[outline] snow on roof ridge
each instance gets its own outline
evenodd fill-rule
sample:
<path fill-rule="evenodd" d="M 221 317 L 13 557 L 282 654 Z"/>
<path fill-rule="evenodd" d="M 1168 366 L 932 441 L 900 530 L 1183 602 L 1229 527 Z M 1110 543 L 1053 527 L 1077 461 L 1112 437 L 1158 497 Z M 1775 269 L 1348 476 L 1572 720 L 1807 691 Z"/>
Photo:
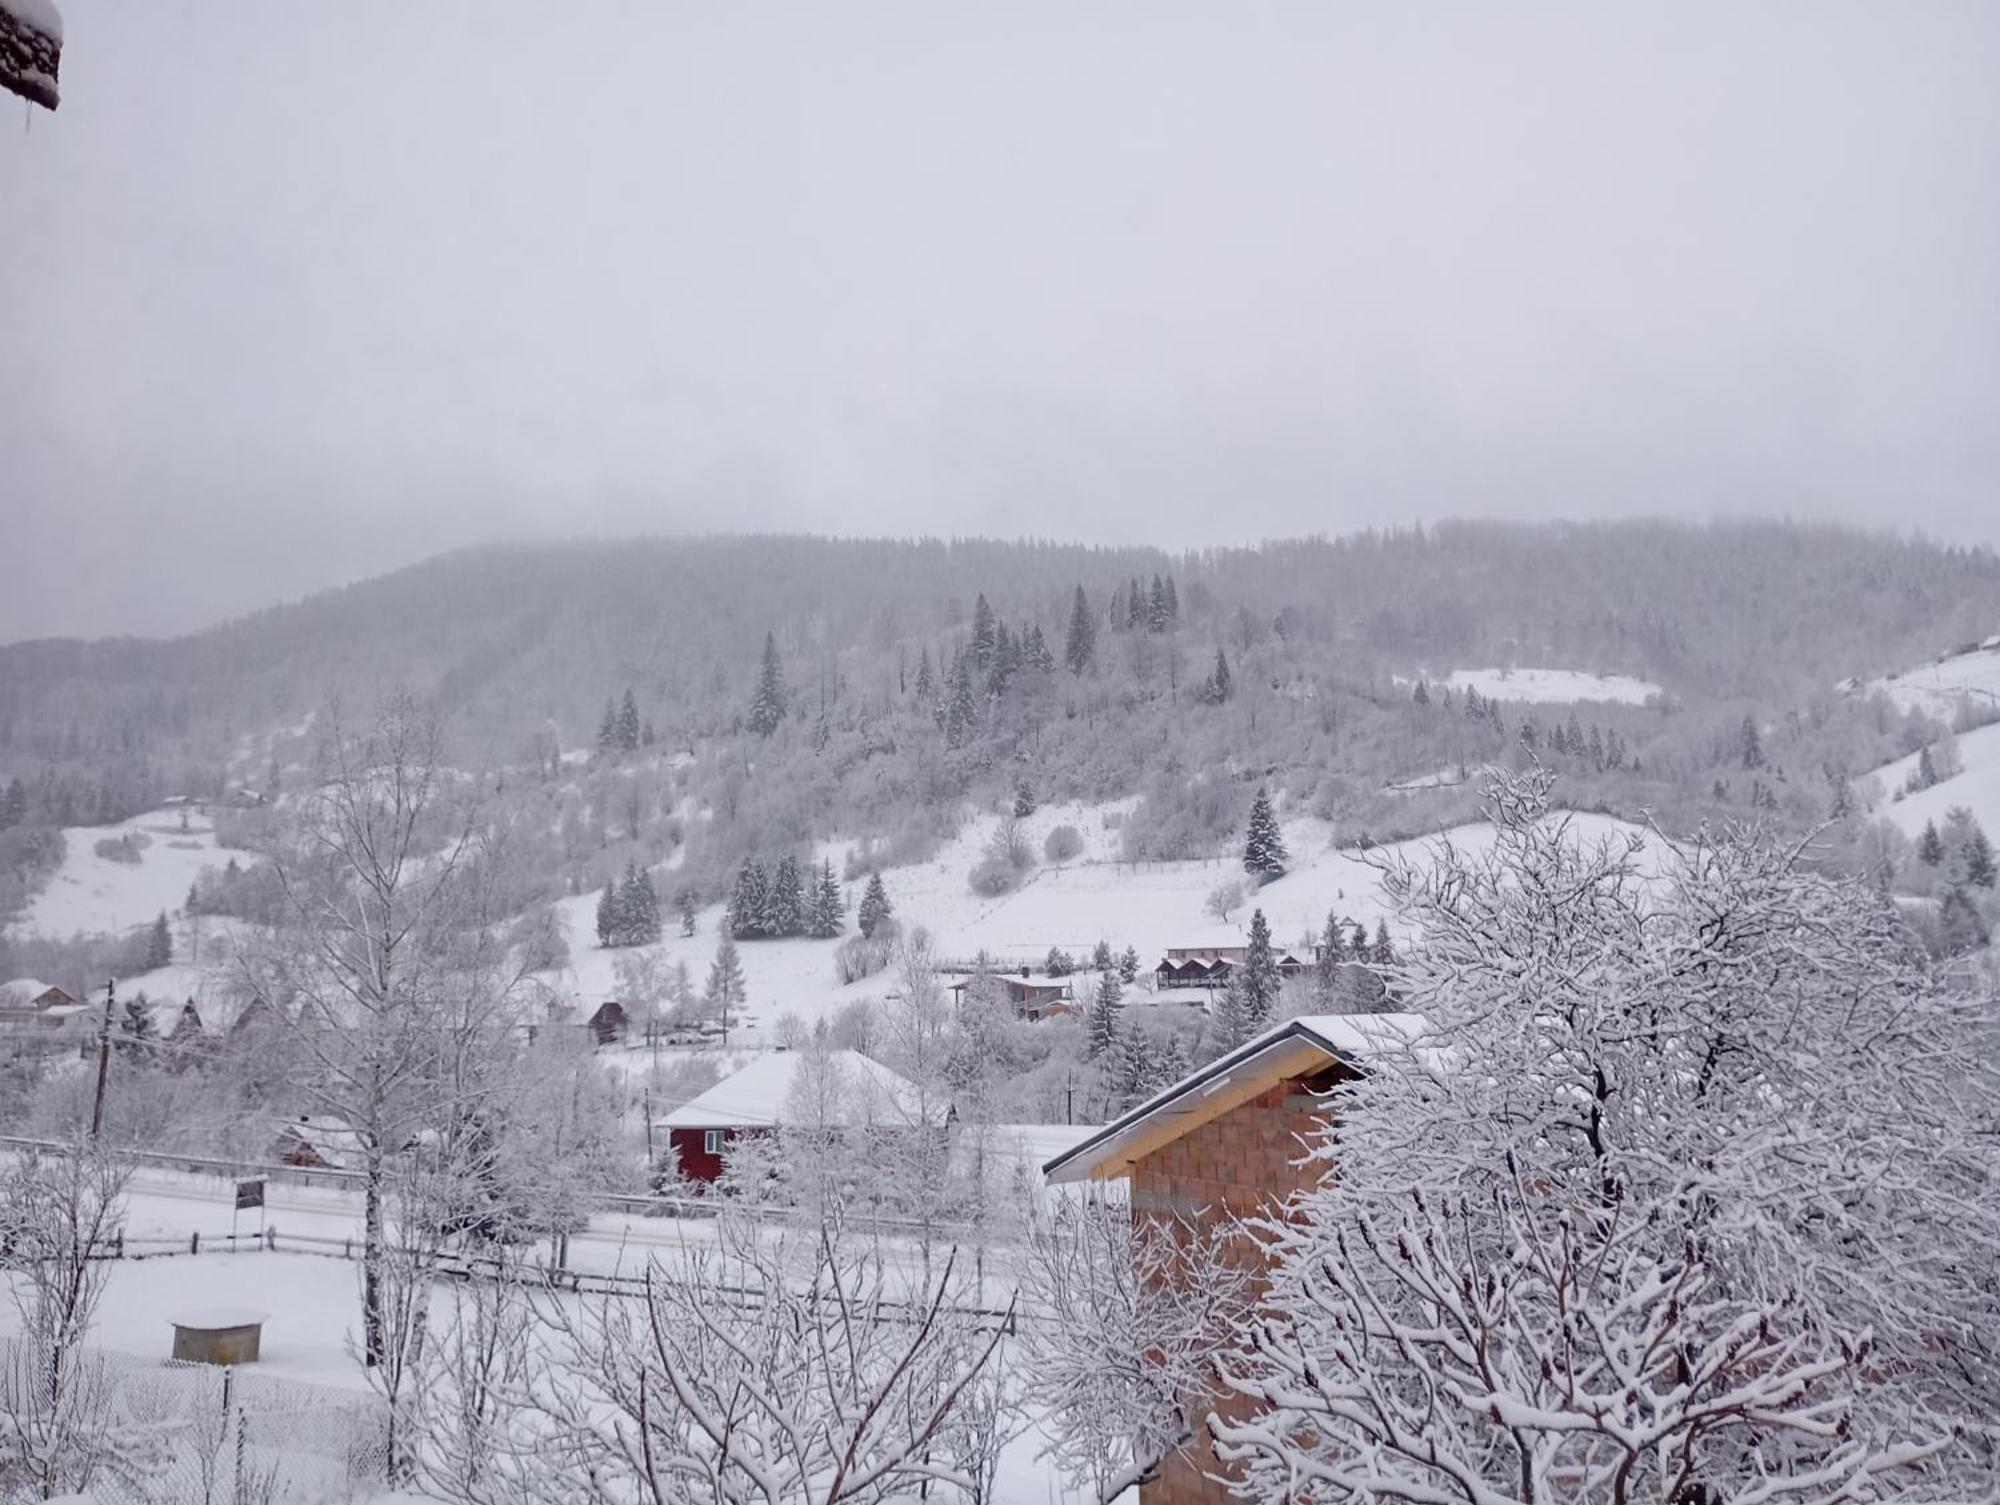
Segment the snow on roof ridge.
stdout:
<path fill-rule="evenodd" d="M 689 1101 L 656 1120 L 656 1126 L 670 1128 L 775 1128 L 782 1122 L 786 1101 L 798 1071 L 809 1055 L 802 1051 L 765 1052 Z M 878 1061 L 848 1048 L 828 1051 L 827 1058 L 846 1078 L 843 1127 L 882 1121 L 869 1111 L 880 1104 L 906 1117 L 915 1115 L 916 1086 Z"/>

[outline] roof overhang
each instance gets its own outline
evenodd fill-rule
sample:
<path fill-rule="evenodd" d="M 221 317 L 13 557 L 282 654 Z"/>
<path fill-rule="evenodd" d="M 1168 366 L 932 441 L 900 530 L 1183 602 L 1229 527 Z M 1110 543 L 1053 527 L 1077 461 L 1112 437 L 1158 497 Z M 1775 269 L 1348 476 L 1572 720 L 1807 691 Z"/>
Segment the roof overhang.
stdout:
<path fill-rule="evenodd" d="M 62 20 L 52 0 L 0 0 L 0 87 L 53 111 L 59 103 L 58 79 L 62 41 Z"/>

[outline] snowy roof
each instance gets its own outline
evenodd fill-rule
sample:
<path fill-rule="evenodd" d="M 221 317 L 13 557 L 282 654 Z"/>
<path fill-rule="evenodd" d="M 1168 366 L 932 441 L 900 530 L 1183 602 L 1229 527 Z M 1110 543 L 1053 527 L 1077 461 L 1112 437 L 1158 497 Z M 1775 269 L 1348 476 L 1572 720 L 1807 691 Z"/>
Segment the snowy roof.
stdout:
<path fill-rule="evenodd" d="M 1418 1040 L 1430 1028 L 1421 1016 L 1409 1014 L 1353 1015 L 1317 1014 L 1287 1020 L 1189 1075 L 1043 1165 L 1048 1180 L 1057 1183 L 1124 1176 L 1141 1155 L 1256 1095 L 1275 1082 L 1315 1071 L 1330 1061 L 1357 1067 L 1368 1056 Z"/>
<path fill-rule="evenodd" d="M 655 1122 L 658 1128 L 773 1128 L 782 1122 L 793 1084 L 802 1065 L 809 1059 L 805 1051 L 763 1053 L 745 1066 Z M 855 1051 L 843 1049 L 827 1052 L 828 1061 L 842 1083 L 837 1111 L 839 1127 L 915 1122 L 920 1095 L 914 1084 L 878 1062 Z M 930 1115 L 941 1123 L 943 1110 L 939 1103 Z"/>

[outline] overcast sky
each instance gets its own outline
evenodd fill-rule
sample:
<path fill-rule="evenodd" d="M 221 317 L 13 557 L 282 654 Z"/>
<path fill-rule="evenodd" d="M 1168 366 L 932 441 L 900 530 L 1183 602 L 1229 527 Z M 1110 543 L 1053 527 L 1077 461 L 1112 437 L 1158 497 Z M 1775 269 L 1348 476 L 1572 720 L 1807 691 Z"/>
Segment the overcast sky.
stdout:
<path fill-rule="evenodd" d="M 778 529 L 1216 542 L 1454 516 L 1793 514 L 2000 539 L 2000 4 L 1958 4 L 1199 5 L 476 3 L 271 4 L 269 0 L 59 0 L 68 22 L 59 113 L 0 103 L 0 636 L 180 630 L 465 542 L 553 533 Z"/>

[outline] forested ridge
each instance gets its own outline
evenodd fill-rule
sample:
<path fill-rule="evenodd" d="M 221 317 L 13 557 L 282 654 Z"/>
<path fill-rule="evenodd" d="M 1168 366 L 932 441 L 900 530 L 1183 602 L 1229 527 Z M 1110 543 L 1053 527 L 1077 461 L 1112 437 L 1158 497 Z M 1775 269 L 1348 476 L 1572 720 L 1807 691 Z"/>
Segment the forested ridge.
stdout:
<path fill-rule="evenodd" d="M 436 699 L 469 766 L 531 770 L 544 785 L 580 782 L 581 821 L 598 850 L 620 828 L 653 859 L 691 840 L 687 872 L 709 893 L 749 854 L 786 851 L 835 831 L 884 843 L 884 857 L 921 850 L 968 800 L 1141 797 L 1124 842 L 1133 859 L 1208 852 L 1240 826 L 1249 783 L 1267 781 L 1288 800 L 1372 838 L 1434 827 L 1469 807 L 1469 790 L 1386 793 L 1389 782 L 1531 755 L 1558 770 L 1571 801 L 1689 821 L 1713 805 L 1810 819 L 1832 807 L 1844 778 L 1924 744 L 1936 731 L 1834 691 L 1836 681 L 1902 669 L 2000 629 L 2000 556 L 1903 538 L 1782 522 L 1698 526 L 1653 522 L 1530 525 L 1460 522 L 1184 553 L 1029 542 L 756 537 L 670 538 L 475 547 L 175 640 L 36 641 L 0 648 L 0 785 L 20 781 L 13 827 L 85 824 L 128 816 L 167 795 L 280 785 L 309 772 L 308 717 L 332 704 L 366 705 L 394 686 Z M 1630 675 L 1664 688 L 1654 704 L 1534 708 L 1427 692 L 1452 669 L 1512 666 Z"/>

